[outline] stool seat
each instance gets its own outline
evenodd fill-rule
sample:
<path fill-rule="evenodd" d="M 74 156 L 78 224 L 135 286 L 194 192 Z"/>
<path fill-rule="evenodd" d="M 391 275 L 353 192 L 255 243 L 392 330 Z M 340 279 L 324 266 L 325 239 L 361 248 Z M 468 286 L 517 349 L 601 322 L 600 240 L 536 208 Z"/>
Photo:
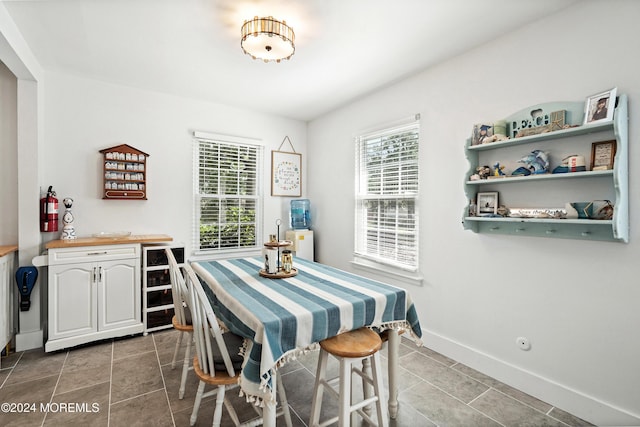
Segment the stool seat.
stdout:
<path fill-rule="evenodd" d="M 354 426 L 359 424 L 356 417 L 360 415 L 365 423 L 379 427 L 388 427 L 388 422 L 386 408 L 382 403 L 383 394 L 382 387 L 382 372 L 379 351 L 383 345 L 379 334 L 367 328 L 359 328 L 324 340 L 319 343 L 321 348 L 314 387 L 309 427 L 325 427 L 338 421 L 338 427 Z M 339 405 L 338 415 L 320 422 L 323 393 L 325 389 L 338 399 Z M 354 373 L 360 376 L 363 382 L 364 399 L 359 402 L 353 402 L 352 389 L 352 377 Z M 340 367 L 338 377 L 326 379 L 327 367 L 329 355 L 338 359 Z M 377 419 L 377 423 L 369 416 L 371 404 L 375 404 Z M 371 374 L 364 368 L 365 364 L 371 367 Z M 358 368 L 355 364 L 363 362 L 363 369 Z M 373 393 L 368 392 L 370 386 L 373 387 Z M 338 389 L 332 387 L 337 381 Z"/>
<path fill-rule="evenodd" d="M 380 336 L 368 328 L 363 328 L 356 330 L 347 332 L 324 340 L 320 342 L 320 348 L 337 357 L 360 358 L 369 356 L 380 350 L 382 343 Z"/>

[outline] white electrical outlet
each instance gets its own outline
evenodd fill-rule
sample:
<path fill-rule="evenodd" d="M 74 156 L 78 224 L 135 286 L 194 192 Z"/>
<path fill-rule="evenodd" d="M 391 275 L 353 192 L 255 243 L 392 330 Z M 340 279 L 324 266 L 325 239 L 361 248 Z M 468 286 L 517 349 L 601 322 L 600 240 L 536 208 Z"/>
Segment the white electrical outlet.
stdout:
<path fill-rule="evenodd" d="M 531 349 L 531 344 L 527 337 L 519 337 L 515 340 L 519 348 L 524 351 L 527 351 Z"/>

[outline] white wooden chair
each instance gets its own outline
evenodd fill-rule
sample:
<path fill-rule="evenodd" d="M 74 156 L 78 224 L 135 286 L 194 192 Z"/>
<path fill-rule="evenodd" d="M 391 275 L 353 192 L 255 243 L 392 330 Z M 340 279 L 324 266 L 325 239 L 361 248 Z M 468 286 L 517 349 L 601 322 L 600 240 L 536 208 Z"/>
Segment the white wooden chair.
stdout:
<path fill-rule="evenodd" d="M 171 364 L 171 369 L 175 368 L 178 355 L 184 335 L 187 338 L 186 347 L 184 355 L 182 373 L 178 397 L 183 400 L 185 391 L 186 381 L 189 370 L 194 369 L 190 365 L 192 341 L 193 341 L 193 328 L 191 314 L 186 304 L 189 299 L 187 286 L 184 277 L 171 248 L 166 248 L 165 251 L 168 261 L 172 291 L 172 295 L 174 306 L 174 315 L 172 319 L 172 325 L 179 333 L 174 352 Z"/>
<path fill-rule="evenodd" d="M 195 425 L 202 398 L 216 394 L 213 422 L 214 427 L 220 426 L 223 402 L 236 427 L 246 427 L 262 425 L 263 421 L 261 408 L 251 405 L 259 417 L 244 423 L 240 423 L 237 413 L 233 406 L 225 396 L 226 390 L 238 386 L 239 378 L 242 369 L 243 357 L 237 354 L 245 339 L 231 332 L 223 333 L 203 287 L 192 268 L 186 263 L 185 268 L 190 297 L 190 307 L 193 317 L 194 335 L 196 346 L 196 354 L 193 360 L 194 371 L 200 379 L 199 385 L 190 422 L 191 426 Z M 277 411 L 277 416 L 284 415 L 286 426 L 291 427 L 292 423 L 286 395 L 280 376 L 276 372 L 278 393 L 281 403 L 281 408 Z M 205 394 L 204 391 L 206 385 L 212 385 L 217 387 Z"/>

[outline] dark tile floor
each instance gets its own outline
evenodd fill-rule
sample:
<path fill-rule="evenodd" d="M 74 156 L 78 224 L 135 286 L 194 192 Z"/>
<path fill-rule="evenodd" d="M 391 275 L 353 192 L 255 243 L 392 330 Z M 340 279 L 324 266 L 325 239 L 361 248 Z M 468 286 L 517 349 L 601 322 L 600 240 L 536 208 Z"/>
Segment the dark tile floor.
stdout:
<path fill-rule="evenodd" d="M 194 374 L 190 372 L 184 399 L 178 400 L 181 367 L 172 370 L 170 364 L 176 337 L 176 331 L 169 330 L 148 335 L 99 343 L 49 354 L 36 350 L 14 353 L 3 359 L 0 372 L 0 403 L 10 403 L 9 409 L 17 412 L 7 413 L 5 404 L 0 413 L 0 426 L 188 426 L 197 384 Z M 400 355 L 400 409 L 398 417 L 390 423 L 390 427 L 449 426 L 584 426 L 590 424 L 559 409 L 525 394 L 426 348 L 420 348 L 403 339 Z M 306 426 L 309 418 L 311 396 L 318 352 L 314 351 L 289 363 L 281 369 L 294 426 Z M 243 420 L 254 418 L 255 413 L 234 390 L 228 393 Z M 210 426 L 212 421 L 213 397 L 203 401 L 196 426 Z M 338 406 L 325 397 L 327 403 L 323 407 L 323 414 L 332 415 Z M 225 410 L 223 426 L 232 425 Z"/>

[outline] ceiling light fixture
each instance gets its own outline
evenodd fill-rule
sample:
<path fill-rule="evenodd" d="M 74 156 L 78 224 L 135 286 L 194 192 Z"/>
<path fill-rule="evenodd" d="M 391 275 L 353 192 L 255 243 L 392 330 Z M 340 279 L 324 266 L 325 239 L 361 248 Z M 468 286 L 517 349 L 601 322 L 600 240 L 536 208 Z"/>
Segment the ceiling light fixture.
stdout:
<path fill-rule="evenodd" d="M 246 20 L 241 29 L 241 46 L 244 52 L 249 55 L 254 59 L 261 59 L 265 62 L 275 61 L 279 63 L 283 59 L 289 60 L 295 51 L 295 35 L 293 29 L 287 25 L 285 21 L 279 21 L 270 16 L 261 18 L 256 17 L 251 20 Z"/>

